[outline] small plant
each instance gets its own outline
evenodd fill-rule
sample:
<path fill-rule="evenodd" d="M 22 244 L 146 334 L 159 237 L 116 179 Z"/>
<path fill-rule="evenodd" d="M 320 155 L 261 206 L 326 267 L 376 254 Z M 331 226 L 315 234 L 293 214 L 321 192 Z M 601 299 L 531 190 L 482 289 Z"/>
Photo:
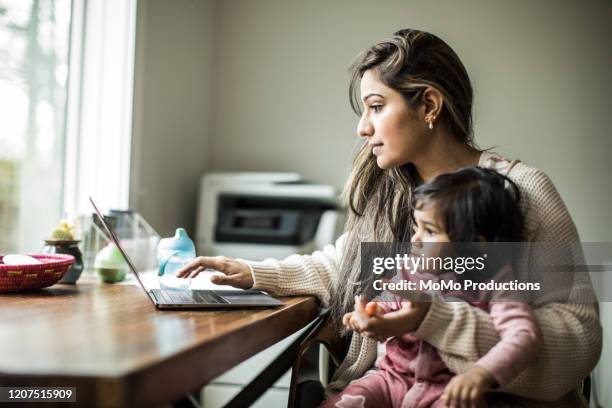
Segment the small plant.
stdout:
<path fill-rule="evenodd" d="M 73 225 L 66 220 L 62 219 L 59 225 L 51 234 L 51 240 L 74 240 L 74 230 Z"/>

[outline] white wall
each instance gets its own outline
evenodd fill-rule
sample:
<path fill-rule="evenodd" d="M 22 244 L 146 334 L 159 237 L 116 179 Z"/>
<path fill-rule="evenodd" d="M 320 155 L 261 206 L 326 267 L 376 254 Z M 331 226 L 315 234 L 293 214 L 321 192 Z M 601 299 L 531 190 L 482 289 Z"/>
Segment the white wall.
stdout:
<path fill-rule="evenodd" d="M 502 154 L 523 159 L 547 172 L 564 198 L 584 241 L 612 241 L 612 192 L 611 171 L 612 135 L 609 117 L 612 106 L 612 39 L 612 1 L 553 0 L 539 1 L 440 0 L 436 1 L 292 0 L 140 0 L 135 105 L 135 166 L 132 177 L 132 204 L 165 236 L 177 225 L 193 226 L 197 180 L 205 170 L 297 171 L 314 181 L 343 186 L 357 141 L 355 130 L 357 122 L 347 103 L 348 64 L 361 49 L 401 28 L 411 27 L 432 31 L 447 41 L 462 58 L 472 78 L 475 90 L 476 141 L 483 147 L 497 146 Z M 612 375 L 612 356 L 605 354 L 599 384 Z M 612 390 L 601 389 L 608 402 L 612 407 Z M 604 316 L 606 327 L 612 327 L 611 311 Z M 612 350 L 612 340 L 606 331 L 606 350 Z"/>
<path fill-rule="evenodd" d="M 609 122 L 604 120 L 611 106 L 609 97 L 612 83 L 608 78 L 612 63 L 609 3 L 569 1 L 435 1 L 350 1 L 224 0 L 218 2 L 213 115 L 212 168 L 223 170 L 298 170 L 313 179 L 341 186 L 345 180 L 356 141 L 355 133 L 356 121 L 347 103 L 347 67 L 356 53 L 366 46 L 400 28 L 413 27 L 432 31 L 447 41 L 460 55 L 472 77 L 476 94 L 476 139 L 483 147 L 497 145 L 502 153 L 527 160 L 550 174 L 567 202 L 585 240 L 611 240 L 612 220 L 592 216 L 606 211 L 612 205 L 612 183 L 606 183 L 600 175 L 610 173 L 611 167 L 606 157 L 612 149 Z M 600 183 L 584 183 L 600 177 Z"/>
<path fill-rule="evenodd" d="M 610 1 L 520 1 L 506 2 L 441 0 L 436 2 L 416 1 L 308 0 L 141 0 L 139 11 L 135 134 L 136 166 L 132 179 L 132 202 L 158 222 L 160 230 L 168 230 L 178 222 L 189 224 L 194 214 L 187 214 L 194 193 L 192 183 L 203 170 L 296 170 L 313 180 L 343 186 L 358 138 L 354 135 L 357 120 L 347 105 L 348 65 L 357 52 L 399 28 L 412 27 L 433 31 L 447 41 L 459 54 L 471 75 L 475 90 L 476 140 L 484 147 L 499 146 L 498 150 L 508 156 L 522 158 L 549 173 L 566 201 L 584 241 L 611 241 L 612 217 L 604 216 L 612 204 L 612 185 L 603 178 L 612 168 L 607 156 L 612 150 L 611 125 L 606 119 L 610 111 L 612 84 L 607 74 L 612 70 Z"/>
<path fill-rule="evenodd" d="M 198 183 L 201 174 L 208 169 L 210 139 L 212 80 L 212 57 L 215 34 L 213 28 L 213 1 L 173 0 L 138 0 L 138 19 L 137 24 L 133 137 L 130 206 L 141 212 L 157 231 L 167 237 L 178 226 L 193 227 Z"/>

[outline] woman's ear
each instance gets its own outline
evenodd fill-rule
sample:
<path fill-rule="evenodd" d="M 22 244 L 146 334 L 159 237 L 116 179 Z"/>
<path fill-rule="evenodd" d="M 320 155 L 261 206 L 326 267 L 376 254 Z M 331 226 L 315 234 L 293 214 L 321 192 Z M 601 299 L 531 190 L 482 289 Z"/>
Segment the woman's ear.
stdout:
<path fill-rule="evenodd" d="M 439 116 L 442 110 L 444 98 L 440 91 L 434 87 L 428 86 L 423 93 L 422 98 L 424 109 L 424 117 L 429 118 L 436 120 Z"/>

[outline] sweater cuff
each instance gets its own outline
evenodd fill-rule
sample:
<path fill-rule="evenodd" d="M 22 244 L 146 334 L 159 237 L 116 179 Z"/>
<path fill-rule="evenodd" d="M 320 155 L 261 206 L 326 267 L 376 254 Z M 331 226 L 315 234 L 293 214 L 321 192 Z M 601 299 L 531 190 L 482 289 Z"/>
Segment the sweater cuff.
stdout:
<path fill-rule="evenodd" d="M 263 262 L 245 261 L 250 267 L 253 280 L 253 288 L 273 293 L 278 292 L 279 272 L 275 265 L 264 261 Z"/>
<path fill-rule="evenodd" d="M 419 338 L 427 342 L 436 347 L 446 335 L 446 328 L 454 316 L 454 310 L 452 304 L 434 296 L 432 300 L 428 311 L 418 328 L 414 333 Z"/>

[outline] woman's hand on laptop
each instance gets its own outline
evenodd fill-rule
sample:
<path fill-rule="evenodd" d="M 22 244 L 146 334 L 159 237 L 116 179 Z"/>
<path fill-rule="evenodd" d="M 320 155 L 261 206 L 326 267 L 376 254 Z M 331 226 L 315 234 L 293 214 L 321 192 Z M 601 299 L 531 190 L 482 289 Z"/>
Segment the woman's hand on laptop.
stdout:
<path fill-rule="evenodd" d="M 187 264 L 177 272 L 177 277 L 182 278 L 194 278 L 201 272 L 212 269 L 219 272 L 223 273 L 223 275 L 216 274 L 211 276 L 212 283 L 220 285 L 228 285 L 244 289 L 250 289 L 254 284 L 250 266 L 244 261 L 221 256 L 209 257 L 201 256 L 196 258 Z"/>

